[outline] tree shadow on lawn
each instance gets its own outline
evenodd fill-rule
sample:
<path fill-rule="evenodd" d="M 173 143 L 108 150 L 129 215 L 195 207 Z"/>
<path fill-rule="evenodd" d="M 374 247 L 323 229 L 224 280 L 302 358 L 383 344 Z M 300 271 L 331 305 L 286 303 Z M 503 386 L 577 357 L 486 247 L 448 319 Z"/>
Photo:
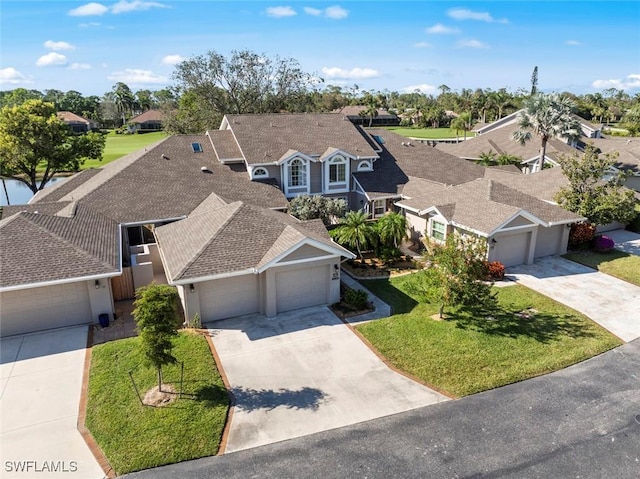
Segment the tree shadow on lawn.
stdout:
<path fill-rule="evenodd" d="M 564 336 L 575 338 L 595 337 L 594 333 L 585 326 L 584 322 L 568 314 L 551 314 L 539 311 L 526 310 L 522 311 L 515 311 L 501 308 L 489 309 L 489 310 L 476 307 L 462 307 L 455 311 L 447 314 L 447 319 L 456 321 L 456 327 L 475 331 L 487 334 L 503 336 L 513 338 L 528 337 L 542 343 L 548 343 Z"/>
<path fill-rule="evenodd" d="M 283 406 L 289 409 L 304 409 L 317 410 L 329 395 L 319 389 L 308 387 L 304 387 L 298 390 L 284 389 L 275 390 L 263 389 L 258 390 L 251 388 L 240 387 L 232 390 L 235 400 L 235 406 L 242 410 L 250 412 L 261 409 L 270 410 Z"/>

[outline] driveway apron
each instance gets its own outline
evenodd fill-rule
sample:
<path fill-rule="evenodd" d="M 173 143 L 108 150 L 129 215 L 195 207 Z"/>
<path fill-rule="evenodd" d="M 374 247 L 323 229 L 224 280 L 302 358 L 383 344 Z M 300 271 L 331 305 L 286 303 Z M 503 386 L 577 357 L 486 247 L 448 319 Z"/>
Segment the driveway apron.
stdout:
<path fill-rule="evenodd" d="M 317 307 L 280 314 L 275 318 L 253 315 L 216 322 L 208 325 L 216 349 L 236 400 L 225 453 L 259 446 L 373 419 L 444 401 L 448 398 L 391 370 L 345 325 L 326 307 Z"/>
<path fill-rule="evenodd" d="M 623 340 L 628 342 L 640 337 L 640 288 L 627 282 L 557 256 L 538 259 L 534 264 L 517 266 L 508 269 L 507 273 L 522 284 L 572 308 L 584 314 Z"/>
<path fill-rule="evenodd" d="M 607 236 L 614 240 L 616 249 L 618 249 L 630 254 L 636 255 L 640 255 L 640 234 L 625 230 L 619 229 L 603 233 Z"/>
<path fill-rule="evenodd" d="M 1 418 L 0 433 L 2 478 L 44 478 L 53 477 L 104 478 L 103 472 L 77 429 L 77 424 L 87 337 L 87 327 L 83 326 L 5 338 L 1 339 L 1 393 L 0 398 Z"/>

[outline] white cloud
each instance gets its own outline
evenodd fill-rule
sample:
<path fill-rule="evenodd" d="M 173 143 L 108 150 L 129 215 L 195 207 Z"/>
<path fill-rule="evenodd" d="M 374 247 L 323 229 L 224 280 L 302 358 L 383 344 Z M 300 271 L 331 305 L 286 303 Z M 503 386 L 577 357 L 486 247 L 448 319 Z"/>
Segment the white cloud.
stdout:
<path fill-rule="evenodd" d="M 122 0 L 115 4 L 111 8 L 111 13 L 115 14 L 126 13 L 134 11 L 146 11 L 152 8 L 168 8 L 170 7 L 161 3 L 150 1 L 134 0 L 130 1 Z"/>
<path fill-rule="evenodd" d="M 289 6 L 280 6 L 276 7 L 268 7 L 266 10 L 267 15 L 273 17 L 277 18 L 288 17 L 297 15 L 295 10 Z"/>
<path fill-rule="evenodd" d="M 582 44 L 579 41 L 575 40 L 568 40 L 567 39 L 566 44 L 572 46 L 577 46 Z"/>
<path fill-rule="evenodd" d="M 171 54 L 173 55 L 166 55 L 166 56 L 162 58 L 161 63 L 167 65 L 175 65 L 182 62 L 184 59 L 181 55 L 175 54 Z"/>
<path fill-rule="evenodd" d="M 489 45 L 482 42 L 478 40 L 472 39 L 470 40 L 462 40 L 457 43 L 457 46 L 461 48 L 467 48 L 484 49 L 489 48 Z"/>
<path fill-rule="evenodd" d="M 358 79 L 356 80 L 365 79 L 376 78 L 380 76 L 380 73 L 376 70 L 368 68 L 358 68 L 358 67 L 348 70 L 337 67 L 323 67 L 321 71 L 326 77 L 331 79 L 335 78 L 348 79 Z"/>
<path fill-rule="evenodd" d="M 334 19 L 343 19 L 347 17 L 348 15 L 348 10 L 345 9 L 339 6 L 332 6 L 325 9 L 324 13 L 327 18 Z"/>
<path fill-rule="evenodd" d="M 49 40 L 44 42 L 44 47 L 48 49 L 56 51 L 65 50 L 74 50 L 75 48 L 74 46 L 64 41 L 56 42 Z"/>
<path fill-rule="evenodd" d="M 69 69 L 74 70 L 87 70 L 91 69 L 91 65 L 86 63 L 72 63 L 69 67 Z"/>
<path fill-rule="evenodd" d="M 421 92 L 422 93 L 429 93 L 437 91 L 437 87 L 433 85 L 425 84 L 420 84 L 416 85 L 413 85 L 403 88 L 403 91 L 407 93 L 411 93 L 417 91 Z"/>
<path fill-rule="evenodd" d="M 640 74 L 629 74 L 626 78 L 622 79 L 596 80 L 592 83 L 592 87 L 600 89 L 604 89 L 615 88 L 621 90 L 629 90 L 640 89 Z"/>
<path fill-rule="evenodd" d="M 109 9 L 105 6 L 99 3 L 92 2 L 70 10 L 67 15 L 74 16 L 97 16 L 105 14 Z"/>
<path fill-rule="evenodd" d="M 475 12 L 471 10 L 462 8 L 456 8 L 454 9 L 450 9 L 447 13 L 449 17 L 458 20 L 471 20 L 482 21 L 490 23 L 501 23 L 506 24 L 510 22 L 506 18 L 500 19 L 496 19 L 492 17 L 489 13 L 485 12 Z"/>
<path fill-rule="evenodd" d="M 10 84 L 14 85 L 19 84 L 28 84 L 33 82 L 13 67 L 9 67 L 0 69 L 0 84 Z"/>
<path fill-rule="evenodd" d="M 65 65 L 67 64 L 67 60 L 66 56 L 55 52 L 51 52 L 44 55 L 39 58 L 36 62 L 36 66 L 50 66 Z"/>
<path fill-rule="evenodd" d="M 107 76 L 107 79 L 118 82 L 121 82 L 129 84 L 158 84 L 167 83 L 168 79 L 163 76 L 154 74 L 152 71 L 139 69 L 126 69 L 123 71 L 114 72 Z"/>
<path fill-rule="evenodd" d="M 315 16 L 320 16 L 323 12 L 322 10 L 310 7 L 304 7 L 304 12 L 310 15 Z"/>
<path fill-rule="evenodd" d="M 426 33 L 431 34 L 454 34 L 459 33 L 459 30 L 455 28 L 449 27 L 446 26 L 440 23 L 438 23 L 434 25 L 433 26 L 426 29 Z"/>
<path fill-rule="evenodd" d="M 416 48 L 428 48 L 432 47 L 432 45 L 426 42 L 418 42 L 413 45 Z"/>

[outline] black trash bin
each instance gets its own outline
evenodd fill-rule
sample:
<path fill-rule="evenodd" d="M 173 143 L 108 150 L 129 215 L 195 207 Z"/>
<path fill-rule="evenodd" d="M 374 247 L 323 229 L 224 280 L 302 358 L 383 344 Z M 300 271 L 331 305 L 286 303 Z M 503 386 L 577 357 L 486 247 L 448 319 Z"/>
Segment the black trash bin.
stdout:
<path fill-rule="evenodd" d="M 99 317 L 99 323 L 101 327 L 105 328 L 109 326 L 109 315 L 107 314 L 100 314 Z"/>

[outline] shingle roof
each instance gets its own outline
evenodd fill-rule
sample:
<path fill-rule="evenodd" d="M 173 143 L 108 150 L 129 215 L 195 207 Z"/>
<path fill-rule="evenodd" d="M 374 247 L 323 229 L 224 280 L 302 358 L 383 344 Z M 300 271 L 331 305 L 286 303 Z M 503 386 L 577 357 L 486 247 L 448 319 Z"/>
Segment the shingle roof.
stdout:
<path fill-rule="evenodd" d="M 556 194 L 560 188 L 568 185 L 568 181 L 559 167 L 554 167 L 530 174 L 514 173 L 500 169 L 492 168 L 485 169 L 485 178 L 495 180 L 512 188 L 545 201 L 553 202 Z"/>
<path fill-rule="evenodd" d="M 206 133 L 212 143 L 217 159 L 222 162 L 226 160 L 232 160 L 243 159 L 242 152 L 240 150 L 231 130 L 211 130 Z"/>
<path fill-rule="evenodd" d="M 118 269 L 118 229 L 116 223 L 82 205 L 76 205 L 73 217 L 67 217 L 21 212 L 0 221 L 0 263 L 1 267 L 0 282 L 1 287 L 68 279 L 103 274 L 116 273 Z"/>
<path fill-rule="evenodd" d="M 133 118 L 128 122 L 133 123 L 143 123 L 151 121 L 152 122 L 160 122 L 164 120 L 164 115 L 162 111 L 154 109 L 151 109 Z"/>
<path fill-rule="evenodd" d="M 449 221 L 485 234 L 490 235 L 499 227 L 519 213 L 525 211 L 532 214 L 546 224 L 563 223 L 581 221 L 582 217 L 551 204 L 492 180 L 480 178 L 467 183 L 455 186 L 442 186 L 434 185 L 426 190 L 424 195 L 402 200 L 398 203 L 422 212 L 434 206 Z"/>
<path fill-rule="evenodd" d="M 376 153 L 358 131 L 354 125 L 340 115 L 328 113 L 329 114 L 276 114 L 254 115 L 226 115 L 225 117 L 241 149 L 247 164 L 274 163 L 289 150 L 297 151 L 309 156 L 320 155 L 331 147 L 339 149 L 355 157 L 376 157 Z"/>
<path fill-rule="evenodd" d="M 269 208 L 285 208 L 288 203 L 280 190 L 268 184 L 251 182 L 246 172 L 218 163 L 211 144 L 204 135 L 183 135 L 169 137 L 151 147 L 103 166 L 102 171 L 62 198 L 64 200 L 78 200 L 95 210 L 122 223 L 159 220 L 186 216 L 213 192 L 228 203 L 239 200 Z M 193 142 L 201 143 L 203 151 L 199 153 L 194 152 L 191 146 Z"/>
<path fill-rule="evenodd" d="M 71 202 L 65 201 L 67 202 L 45 202 L 34 204 L 28 204 L 8 206 L 2 206 L 2 219 L 5 219 L 22 212 L 49 215 L 55 215 Z"/>
<path fill-rule="evenodd" d="M 91 121 L 81 116 L 69 111 L 57 111 L 57 117 L 61 120 L 67 123 L 82 123 L 88 125 L 92 123 Z"/>
<path fill-rule="evenodd" d="M 310 238 L 326 245 L 335 250 L 347 252 L 331 241 L 326 230 L 320 233 L 316 222 L 306 224 L 286 214 L 239 202 L 235 202 L 216 209 L 198 208 L 194 214 L 183 220 L 156 228 L 155 233 L 162 255 L 168 277 L 173 281 L 182 281 L 215 275 L 254 269 L 263 266 L 305 239 Z"/>
<path fill-rule="evenodd" d="M 31 199 L 30 203 L 51 202 L 58 201 L 69 193 L 74 190 L 94 176 L 102 171 L 101 169 L 90 168 L 79 172 L 70 177 L 67 178 L 41 190 Z"/>
<path fill-rule="evenodd" d="M 636 174 L 640 174 L 640 138 L 624 138 L 608 137 L 606 138 L 595 138 L 586 140 L 586 144 L 591 144 L 603 153 L 612 153 L 616 152 L 620 154 L 616 160 L 616 165 L 619 169 L 630 170 Z"/>
<path fill-rule="evenodd" d="M 369 107 L 361 105 L 349 105 L 335 111 L 335 112 L 345 116 L 352 117 L 359 117 L 360 112 L 365 110 Z M 375 118 L 397 118 L 397 115 L 391 113 L 384 109 L 379 108 L 375 110 L 377 110 L 378 114 Z"/>
<path fill-rule="evenodd" d="M 459 158 L 419 142 L 412 142 L 403 137 L 385 129 L 364 129 L 365 132 L 380 137 L 384 142 L 379 158 L 374 164 L 374 172 L 358 172 L 353 175 L 371 198 L 398 195 L 410 177 L 420 178 L 443 184 L 453 185 L 467 182 L 480 177 L 484 176 L 484 167 Z"/>

